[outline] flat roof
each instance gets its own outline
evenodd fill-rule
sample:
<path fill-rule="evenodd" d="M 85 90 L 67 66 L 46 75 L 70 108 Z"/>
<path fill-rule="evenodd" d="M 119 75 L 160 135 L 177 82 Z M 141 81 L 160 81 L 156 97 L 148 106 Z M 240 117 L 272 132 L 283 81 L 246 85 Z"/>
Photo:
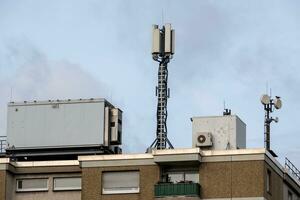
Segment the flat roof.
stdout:
<path fill-rule="evenodd" d="M 8 103 L 8 106 L 18 106 L 35 105 L 42 105 L 55 104 L 59 103 L 60 104 L 80 103 L 91 103 L 104 102 L 108 102 L 106 99 L 102 98 L 91 98 L 87 99 L 67 99 L 59 100 L 61 99 L 51 100 L 36 101 L 36 100 L 31 101 L 13 102 L 13 101 Z"/>
<path fill-rule="evenodd" d="M 235 114 L 230 114 L 232 115 L 227 115 L 211 116 L 195 116 L 191 117 L 192 122 L 193 120 L 202 119 L 209 119 L 224 118 L 235 118 L 242 122 L 242 123 L 246 125 L 246 124 L 239 116 Z"/>

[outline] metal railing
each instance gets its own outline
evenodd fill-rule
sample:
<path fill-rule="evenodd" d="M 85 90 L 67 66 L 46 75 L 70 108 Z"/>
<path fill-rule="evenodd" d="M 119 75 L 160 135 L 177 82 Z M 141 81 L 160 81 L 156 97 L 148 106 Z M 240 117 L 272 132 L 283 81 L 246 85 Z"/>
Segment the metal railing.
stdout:
<path fill-rule="evenodd" d="M 285 168 L 290 172 L 300 181 L 300 172 L 292 162 L 287 158 L 285 158 Z"/>
<path fill-rule="evenodd" d="M 178 196 L 199 196 L 200 194 L 200 185 L 197 183 L 160 183 L 156 184 L 154 189 L 155 197 L 159 197 Z"/>
<path fill-rule="evenodd" d="M 6 136 L 0 136 L 0 154 L 6 153 L 5 152 L 7 141 L 6 140 Z"/>

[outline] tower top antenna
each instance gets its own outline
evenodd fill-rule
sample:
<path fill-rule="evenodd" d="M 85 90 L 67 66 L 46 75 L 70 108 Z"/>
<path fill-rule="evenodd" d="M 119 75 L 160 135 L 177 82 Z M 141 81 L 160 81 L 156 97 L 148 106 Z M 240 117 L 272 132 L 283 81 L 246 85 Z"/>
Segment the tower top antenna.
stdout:
<path fill-rule="evenodd" d="M 223 103 L 224 108 L 223 112 L 223 116 L 227 116 L 231 115 L 231 109 L 226 108 L 226 104 L 225 99 Z"/>

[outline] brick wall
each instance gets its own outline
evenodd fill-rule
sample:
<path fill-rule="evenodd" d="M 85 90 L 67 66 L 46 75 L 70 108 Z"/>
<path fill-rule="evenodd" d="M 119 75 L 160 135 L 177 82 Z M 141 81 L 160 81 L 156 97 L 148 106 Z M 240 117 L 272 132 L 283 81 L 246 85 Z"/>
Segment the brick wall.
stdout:
<path fill-rule="evenodd" d="M 220 198 L 243 197 L 264 197 L 264 161 L 239 161 L 237 162 L 215 162 L 201 163 L 199 170 L 200 175 L 201 195 L 202 198 Z"/>
<path fill-rule="evenodd" d="M 264 194 L 266 199 L 269 200 L 282 200 L 283 198 L 283 179 L 280 175 L 276 173 L 274 169 L 273 169 L 266 163 L 265 162 L 264 169 Z M 267 172 L 268 170 L 271 171 L 271 189 L 270 187 L 271 192 L 270 193 L 266 191 L 267 177 Z"/>
<path fill-rule="evenodd" d="M 6 196 L 5 198 L 6 191 L 5 193 L 6 189 L 6 177 L 5 179 L 6 175 L 6 171 L 1 171 L 0 169 L 0 200 L 5 200 Z"/>
<path fill-rule="evenodd" d="M 139 200 L 141 199 L 146 200 L 154 200 L 154 186 L 159 180 L 159 167 L 150 165 L 148 166 L 140 166 L 118 167 L 94 168 L 82 168 L 82 200 Z M 123 194 L 103 195 L 102 192 L 101 176 L 103 171 L 125 171 L 128 170 L 138 170 L 140 173 L 140 193 L 136 194 Z"/>

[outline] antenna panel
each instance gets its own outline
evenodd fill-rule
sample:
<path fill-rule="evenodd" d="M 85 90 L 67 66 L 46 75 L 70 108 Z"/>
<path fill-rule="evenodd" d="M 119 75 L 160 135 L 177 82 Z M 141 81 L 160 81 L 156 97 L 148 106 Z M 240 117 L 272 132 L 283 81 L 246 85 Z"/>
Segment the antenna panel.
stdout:
<path fill-rule="evenodd" d="M 172 30 L 171 33 L 171 54 L 174 54 L 175 52 L 175 30 Z"/>
<path fill-rule="evenodd" d="M 161 52 L 161 39 L 160 30 L 159 30 L 157 25 L 153 25 L 153 33 L 152 54 L 160 54 Z"/>
<path fill-rule="evenodd" d="M 164 50 L 166 54 L 171 54 L 172 52 L 172 35 L 171 24 L 167 24 L 163 27 L 165 27 L 165 41 L 164 41 L 165 43 Z"/>

